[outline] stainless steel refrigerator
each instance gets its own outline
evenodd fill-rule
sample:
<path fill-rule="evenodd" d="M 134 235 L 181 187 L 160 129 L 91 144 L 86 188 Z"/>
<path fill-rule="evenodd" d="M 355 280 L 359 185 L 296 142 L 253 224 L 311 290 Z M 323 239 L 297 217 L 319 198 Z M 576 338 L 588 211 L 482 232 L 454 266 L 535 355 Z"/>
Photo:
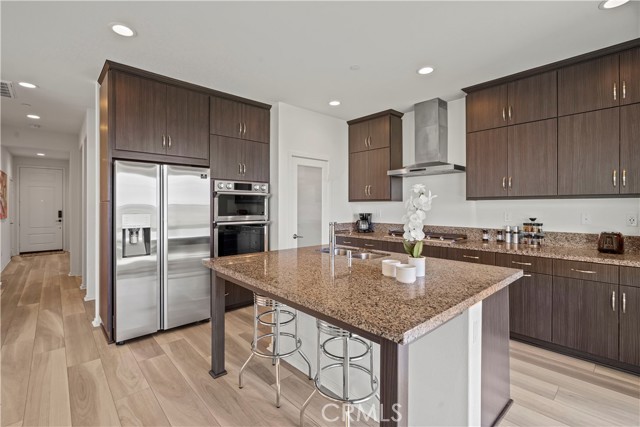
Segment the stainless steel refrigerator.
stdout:
<path fill-rule="evenodd" d="M 209 169 L 201 168 L 120 161 L 115 161 L 115 190 L 114 195 L 115 277 L 115 341 L 120 342 L 166 329 L 210 318 L 210 270 L 202 265 L 202 259 L 210 257 L 210 190 Z"/>

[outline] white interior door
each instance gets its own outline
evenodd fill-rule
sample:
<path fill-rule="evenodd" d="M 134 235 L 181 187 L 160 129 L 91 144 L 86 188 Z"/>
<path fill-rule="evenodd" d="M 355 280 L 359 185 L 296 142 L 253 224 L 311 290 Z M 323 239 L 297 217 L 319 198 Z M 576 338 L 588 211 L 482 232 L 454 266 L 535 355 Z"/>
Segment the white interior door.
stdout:
<path fill-rule="evenodd" d="M 63 200 L 63 171 L 59 169 L 38 168 L 22 167 L 19 172 L 19 193 L 20 205 L 19 224 L 20 244 L 19 249 L 21 253 L 27 252 L 59 250 L 63 249 L 63 224 L 62 220 Z"/>
<path fill-rule="evenodd" d="M 297 247 L 302 247 L 320 245 L 327 240 L 328 232 L 328 161 L 292 156 L 293 187 L 292 196 L 294 200 L 292 212 L 293 217 L 290 223 L 293 228 L 291 235 L 293 241 L 290 246 Z"/>

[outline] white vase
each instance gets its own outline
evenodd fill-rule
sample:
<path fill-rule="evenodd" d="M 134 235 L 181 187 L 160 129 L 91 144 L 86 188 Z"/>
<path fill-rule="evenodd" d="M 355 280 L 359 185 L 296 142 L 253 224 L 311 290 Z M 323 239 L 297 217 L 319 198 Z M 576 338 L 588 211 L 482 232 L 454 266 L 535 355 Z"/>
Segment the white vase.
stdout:
<path fill-rule="evenodd" d="M 416 258 L 409 256 L 408 259 L 408 264 L 412 265 L 416 267 L 416 277 L 424 277 L 425 275 L 425 270 L 426 258 L 423 256 Z"/>

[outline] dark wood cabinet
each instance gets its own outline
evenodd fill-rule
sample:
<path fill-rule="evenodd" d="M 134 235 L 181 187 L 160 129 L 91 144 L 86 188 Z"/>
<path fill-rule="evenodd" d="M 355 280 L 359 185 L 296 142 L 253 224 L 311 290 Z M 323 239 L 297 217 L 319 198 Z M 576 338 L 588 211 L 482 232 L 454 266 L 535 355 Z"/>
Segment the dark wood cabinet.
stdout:
<path fill-rule="evenodd" d="M 546 258 L 531 256 L 500 253 L 496 253 L 496 265 L 499 266 L 524 270 L 525 272 L 529 272 L 549 275 L 553 275 L 553 260 L 550 258 Z"/>
<path fill-rule="evenodd" d="M 167 89 L 167 108 L 166 112 L 167 130 L 167 154 L 185 157 L 209 159 L 209 135 L 208 131 L 209 121 L 209 100 L 207 95 L 169 85 Z"/>
<path fill-rule="evenodd" d="M 621 266 L 619 272 L 619 283 L 622 285 L 634 287 L 640 287 L 640 268 L 634 267 L 627 267 Z"/>
<path fill-rule="evenodd" d="M 507 110 L 508 98 L 507 94 L 508 86 L 505 84 L 488 88 L 467 94 L 466 103 L 466 128 L 467 132 L 473 132 L 501 127 L 508 125 L 507 116 Z"/>
<path fill-rule="evenodd" d="M 467 193 L 467 198 L 495 198 L 508 196 L 507 186 L 508 164 L 508 131 L 506 127 L 471 133 L 467 135 L 466 153 L 467 169 L 466 173 Z"/>
<path fill-rule="evenodd" d="M 251 305 L 253 302 L 253 292 L 247 289 L 225 280 L 225 310 L 230 310 Z"/>
<path fill-rule="evenodd" d="M 562 116 L 613 107 L 619 105 L 620 92 L 619 79 L 619 54 L 602 57 L 562 68 L 558 71 L 558 115 Z"/>
<path fill-rule="evenodd" d="M 620 175 L 620 194 L 640 194 L 640 103 L 636 104 L 624 106 L 620 108 Z M 640 77 L 637 82 L 640 84 Z"/>
<path fill-rule="evenodd" d="M 640 367 L 640 288 L 625 286 L 620 286 L 620 317 L 619 340 L 619 361 Z"/>
<path fill-rule="evenodd" d="M 618 285 L 563 277 L 553 277 L 553 291 L 552 342 L 573 349 L 585 352 L 590 354 L 615 360 L 618 359 L 618 309 Z"/>
<path fill-rule="evenodd" d="M 617 284 L 619 281 L 619 267 L 615 265 L 564 260 L 558 259 L 553 259 L 553 275 L 556 276 L 580 279 L 585 280 Z"/>
<path fill-rule="evenodd" d="M 525 197 L 554 196 L 558 194 L 557 183 L 558 158 L 557 147 L 557 118 L 545 120 L 508 127 L 508 195 L 515 197 Z"/>
<path fill-rule="evenodd" d="M 619 129 L 619 108 L 612 108 L 558 118 L 558 194 L 567 196 L 578 195 L 603 195 L 618 194 L 620 182 L 619 160 L 620 152 Z"/>
<path fill-rule="evenodd" d="M 640 48 L 636 48 L 620 53 L 620 104 L 623 105 L 640 102 Z"/>
<path fill-rule="evenodd" d="M 447 251 L 447 258 L 452 260 L 461 261 L 480 264 L 495 265 L 495 252 L 490 252 L 466 249 L 454 248 L 450 247 Z"/>
<path fill-rule="evenodd" d="M 553 118 L 557 116 L 557 71 L 551 71 L 545 73 L 522 79 L 509 83 L 508 88 L 508 101 L 507 114 L 508 124 L 512 125 Z"/>
<path fill-rule="evenodd" d="M 553 282 L 552 276 L 528 272 L 525 269 L 524 277 L 509 286 L 510 331 L 517 334 L 549 342 L 552 338 L 552 316 Z"/>
<path fill-rule="evenodd" d="M 270 133 L 270 114 L 268 109 L 262 108 L 237 101 L 219 97 L 210 97 L 210 134 L 260 142 L 265 143 L 269 143 Z"/>
<path fill-rule="evenodd" d="M 210 138 L 210 150 L 212 154 L 210 165 L 210 173 L 212 178 L 217 179 L 223 179 L 260 182 L 269 182 L 269 145 L 257 142 L 249 141 L 233 138 L 211 135 Z"/>
<path fill-rule="evenodd" d="M 386 171 L 402 167 L 402 114 L 392 110 L 388 110 L 377 114 L 349 121 L 349 201 L 402 201 L 402 178 L 388 176 Z"/>

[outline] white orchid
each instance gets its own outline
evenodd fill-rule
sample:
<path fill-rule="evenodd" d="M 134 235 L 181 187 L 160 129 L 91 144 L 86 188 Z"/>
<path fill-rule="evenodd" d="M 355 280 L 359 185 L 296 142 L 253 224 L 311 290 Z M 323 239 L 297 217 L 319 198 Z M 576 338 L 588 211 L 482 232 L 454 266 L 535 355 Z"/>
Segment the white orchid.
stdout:
<path fill-rule="evenodd" d="M 406 213 L 402 218 L 404 225 L 403 230 L 404 247 L 406 252 L 412 257 L 421 257 L 423 243 L 422 241 L 425 237 L 423 230 L 426 214 L 431 208 L 432 200 L 438 196 L 432 195 L 430 190 L 427 192 L 425 184 L 416 184 L 412 186 L 410 198 L 405 202 Z"/>

